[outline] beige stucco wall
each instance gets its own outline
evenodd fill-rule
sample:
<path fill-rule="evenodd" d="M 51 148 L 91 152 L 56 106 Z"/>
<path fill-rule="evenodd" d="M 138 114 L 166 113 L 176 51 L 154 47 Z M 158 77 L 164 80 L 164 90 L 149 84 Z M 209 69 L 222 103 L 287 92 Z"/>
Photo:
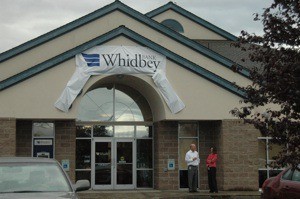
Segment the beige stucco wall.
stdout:
<path fill-rule="evenodd" d="M 174 11 L 170 9 L 152 18 L 160 23 L 164 20 L 169 19 L 173 19 L 179 22 L 183 27 L 184 31 L 183 35 L 191 39 L 195 39 L 212 40 L 225 40 L 227 39 L 223 37 L 210 30 L 183 16 Z"/>
<path fill-rule="evenodd" d="M 239 85 L 244 86 L 250 84 L 250 80 L 238 74 L 205 56 L 196 52 L 163 34 L 150 28 L 144 24 L 137 21 L 118 11 L 115 11 L 103 17 L 66 34 L 42 45 L 28 51 L 0 64 L 0 81 L 1 81 L 11 76 L 19 73 L 35 65 L 51 58 L 77 46 L 107 32 L 112 30 L 122 25 L 124 25 L 132 30 L 158 44 L 191 61 L 231 82 L 235 82 Z"/>
<path fill-rule="evenodd" d="M 167 60 L 167 77 L 176 92 L 186 105 L 186 108 L 178 114 L 172 114 L 158 93 L 155 85 L 150 77 L 143 75 L 135 75 L 138 83 L 126 81 L 126 78 L 117 80 L 120 83 L 128 84 L 141 92 L 149 102 L 156 121 L 165 119 L 184 120 L 219 119 L 227 119 L 234 118 L 229 114 L 229 110 L 239 105 L 240 98 L 226 90 L 179 66 L 171 61 Z M 46 118 L 61 119 L 76 118 L 78 106 L 82 95 L 76 99 L 69 113 L 64 113 L 56 109 L 53 105 L 60 95 L 65 86 L 75 70 L 75 60 L 72 59 L 9 88 L 0 92 L 0 117 L 7 117 L 24 118 L 39 119 Z M 124 37 L 118 37 L 105 45 L 139 45 Z M 91 78 L 85 86 L 83 92 L 85 92 L 95 83 L 107 76 L 96 76 Z"/>

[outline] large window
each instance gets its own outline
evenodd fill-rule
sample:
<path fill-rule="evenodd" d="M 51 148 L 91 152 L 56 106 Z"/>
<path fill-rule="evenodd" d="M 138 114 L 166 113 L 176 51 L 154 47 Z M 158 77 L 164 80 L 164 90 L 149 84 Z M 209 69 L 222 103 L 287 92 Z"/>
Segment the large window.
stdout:
<path fill-rule="evenodd" d="M 281 169 L 274 169 L 269 166 L 274 160 L 272 158 L 277 155 L 281 148 L 279 145 L 275 145 L 270 143 L 271 137 L 260 137 L 258 138 L 259 144 L 259 187 L 261 188 L 263 183 L 267 178 L 275 176 L 281 172 L 283 170 Z"/>
<path fill-rule="evenodd" d="M 147 102 L 142 95 L 133 89 L 122 85 L 111 84 L 104 87 L 101 87 L 90 91 L 85 94 L 81 101 L 79 108 L 78 116 L 77 121 L 100 121 L 104 122 L 137 121 L 152 121 L 152 116 L 150 108 Z"/>
<path fill-rule="evenodd" d="M 179 173 L 180 175 L 179 179 L 180 183 L 180 188 L 187 188 L 188 186 L 188 180 L 187 173 L 188 173 L 187 169 L 187 165 L 185 161 L 185 156 L 186 152 L 190 149 L 190 144 L 193 143 L 198 147 L 199 140 L 198 139 L 198 123 L 195 122 L 191 123 L 193 122 L 189 123 L 179 123 L 179 131 L 178 129 L 179 137 Z"/>

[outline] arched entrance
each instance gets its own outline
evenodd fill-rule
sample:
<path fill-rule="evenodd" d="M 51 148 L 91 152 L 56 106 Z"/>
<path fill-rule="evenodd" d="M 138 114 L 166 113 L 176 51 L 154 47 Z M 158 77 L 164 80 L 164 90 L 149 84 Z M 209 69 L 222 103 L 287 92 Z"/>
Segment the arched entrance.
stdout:
<path fill-rule="evenodd" d="M 91 183 L 93 189 L 124 189 L 147 188 L 153 188 L 153 131 L 152 124 L 153 120 L 151 110 L 147 101 L 141 94 L 131 87 L 119 84 L 112 83 L 99 86 L 86 93 L 81 100 L 78 111 L 76 135 L 76 178 L 79 179 L 90 177 Z"/>

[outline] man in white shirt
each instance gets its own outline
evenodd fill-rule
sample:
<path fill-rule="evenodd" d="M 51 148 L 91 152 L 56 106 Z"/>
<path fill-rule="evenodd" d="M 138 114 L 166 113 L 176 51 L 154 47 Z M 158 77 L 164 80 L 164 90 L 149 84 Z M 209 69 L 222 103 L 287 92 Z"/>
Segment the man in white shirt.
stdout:
<path fill-rule="evenodd" d="M 197 151 L 196 150 L 196 146 L 195 144 L 191 144 L 190 146 L 190 150 L 186 153 L 185 160 L 187 162 L 188 168 L 188 176 L 189 192 L 197 192 L 198 171 L 198 166 L 200 162 L 200 159 Z"/>

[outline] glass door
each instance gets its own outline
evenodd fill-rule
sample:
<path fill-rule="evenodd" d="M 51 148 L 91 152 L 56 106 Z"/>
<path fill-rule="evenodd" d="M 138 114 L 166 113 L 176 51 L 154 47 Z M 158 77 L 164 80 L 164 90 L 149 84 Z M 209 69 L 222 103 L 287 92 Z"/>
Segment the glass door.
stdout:
<path fill-rule="evenodd" d="M 116 149 L 115 152 L 116 152 L 115 157 L 115 166 L 116 164 L 115 173 L 115 188 L 118 189 L 133 189 L 135 186 L 136 182 L 135 178 L 136 178 L 135 172 L 136 174 L 135 167 L 135 159 L 136 159 L 134 154 L 136 154 L 135 149 L 134 139 L 116 139 L 115 142 Z"/>
<path fill-rule="evenodd" d="M 118 138 L 120 139 L 110 138 L 95 138 L 92 147 L 92 188 L 95 189 L 134 189 L 136 184 L 136 163 L 135 165 L 136 158 L 135 141 L 134 139 Z"/>
<path fill-rule="evenodd" d="M 114 167 L 113 162 L 114 164 L 113 158 L 114 150 L 113 143 L 112 139 L 105 139 L 98 140 L 100 139 L 95 139 L 92 146 L 92 185 L 93 189 L 112 189 L 113 187 L 113 169 Z"/>

